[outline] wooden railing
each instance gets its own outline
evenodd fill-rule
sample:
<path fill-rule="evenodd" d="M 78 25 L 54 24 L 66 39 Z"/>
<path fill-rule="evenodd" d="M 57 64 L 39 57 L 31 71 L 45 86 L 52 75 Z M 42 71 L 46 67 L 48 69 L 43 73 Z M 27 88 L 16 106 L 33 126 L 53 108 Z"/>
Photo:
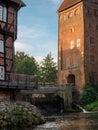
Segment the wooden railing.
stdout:
<path fill-rule="evenodd" d="M 11 88 L 26 89 L 33 89 L 38 87 L 38 80 L 36 76 L 32 75 L 19 74 L 13 73 L 6 73 L 5 76 L 5 81 L 0 81 L 0 87 L 7 87 Z"/>

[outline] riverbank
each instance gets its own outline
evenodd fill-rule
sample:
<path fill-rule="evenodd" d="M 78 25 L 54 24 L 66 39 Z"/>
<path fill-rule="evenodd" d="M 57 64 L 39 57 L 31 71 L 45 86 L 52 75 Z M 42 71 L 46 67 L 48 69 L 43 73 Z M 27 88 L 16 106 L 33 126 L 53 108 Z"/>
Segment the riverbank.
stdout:
<path fill-rule="evenodd" d="M 41 114 L 37 107 L 27 102 L 1 102 L 0 105 L 0 127 L 14 126 L 25 127 L 30 127 L 32 128 L 37 125 L 41 124 L 45 122 L 45 119 Z"/>
<path fill-rule="evenodd" d="M 88 111 L 98 111 L 98 100 L 94 102 L 86 105 L 83 107 Z"/>

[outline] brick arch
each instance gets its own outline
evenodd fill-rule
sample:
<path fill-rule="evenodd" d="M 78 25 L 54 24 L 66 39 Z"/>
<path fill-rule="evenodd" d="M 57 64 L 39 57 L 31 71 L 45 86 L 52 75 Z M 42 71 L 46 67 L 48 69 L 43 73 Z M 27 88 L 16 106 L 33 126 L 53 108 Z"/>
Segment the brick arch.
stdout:
<path fill-rule="evenodd" d="M 71 74 L 69 74 L 67 78 L 67 83 L 73 83 L 75 86 L 75 75 Z"/>

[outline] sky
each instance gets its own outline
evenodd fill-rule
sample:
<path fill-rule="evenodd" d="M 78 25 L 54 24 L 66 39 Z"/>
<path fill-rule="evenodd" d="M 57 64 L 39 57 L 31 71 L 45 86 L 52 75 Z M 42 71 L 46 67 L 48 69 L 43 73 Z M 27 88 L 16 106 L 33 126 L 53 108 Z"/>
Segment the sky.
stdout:
<path fill-rule="evenodd" d="M 22 0 L 26 5 L 26 7 L 21 8 L 18 13 L 18 34 L 17 39 L 15 42 L 15 52 L 18 51 L 24 52 L 30 56 L 33 56 L 39 63 L 44 58 L 51 52 L 52 56 L 53 57 L 55 61 L 57 61 L 58 41 L 58 17 L 57 10 L 63 0 Z"/>

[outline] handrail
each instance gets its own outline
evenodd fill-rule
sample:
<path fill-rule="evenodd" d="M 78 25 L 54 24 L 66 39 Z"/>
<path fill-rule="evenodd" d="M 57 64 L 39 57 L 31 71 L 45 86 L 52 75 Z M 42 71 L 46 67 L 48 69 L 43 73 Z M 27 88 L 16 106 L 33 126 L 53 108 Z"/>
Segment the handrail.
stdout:
<path fill-rule="evenodd" d="M 37 88 L 38 86 L 38 80 L 37 76 L 31 75 L 22 74 L 10 73 L 6 73 L 5 76 L 5 81 L 0 81 L 0 85 L 4 84 L 9 87 L 26 88 L 25 89 L 33 88 Z"/>

